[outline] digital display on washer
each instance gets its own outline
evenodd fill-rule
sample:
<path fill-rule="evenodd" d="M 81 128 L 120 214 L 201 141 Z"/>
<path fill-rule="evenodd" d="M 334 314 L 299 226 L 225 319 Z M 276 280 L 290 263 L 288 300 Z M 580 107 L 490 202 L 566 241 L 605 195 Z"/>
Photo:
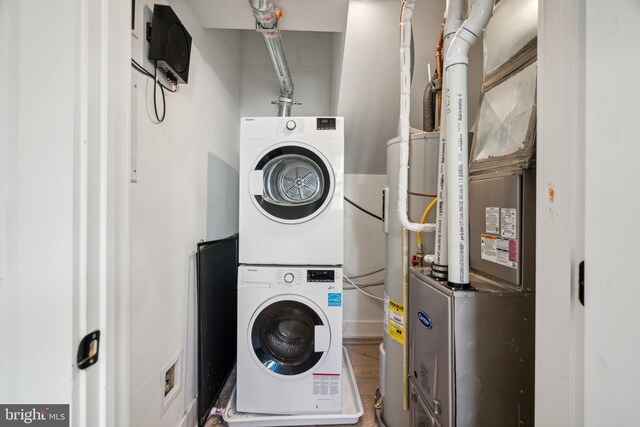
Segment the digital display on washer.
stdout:
<path fill-rule="evenodd" d="M 335 282 L 335 270 L 307 270 L 307 282 Z"/>
<path fill-rule="evenodd" d="M 335 130 L 336 128 L 336 118 L 317 118 L 317 130 Z"/>

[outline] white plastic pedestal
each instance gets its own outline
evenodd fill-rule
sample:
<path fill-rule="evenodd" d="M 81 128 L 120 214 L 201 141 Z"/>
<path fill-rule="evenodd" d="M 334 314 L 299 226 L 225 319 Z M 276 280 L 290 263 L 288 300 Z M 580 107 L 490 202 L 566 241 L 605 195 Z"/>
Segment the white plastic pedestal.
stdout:
<path fill-rule="evenodd" d="M 343 347 L 343 365 L 342 369 L 343 387 L 343 393 L 342 412 L 333 414 L 278 415 L 258 414 L 241 413 L 235 411 L 236 401 L 236 393 L 235 388 L 223 415 L 224 420 L 231 426 L 247 427 L 286 426 L 336 425 L 337 424 L 354 424 L 358 422 L 364 411 L 355 376 L 346 348 Z"/>

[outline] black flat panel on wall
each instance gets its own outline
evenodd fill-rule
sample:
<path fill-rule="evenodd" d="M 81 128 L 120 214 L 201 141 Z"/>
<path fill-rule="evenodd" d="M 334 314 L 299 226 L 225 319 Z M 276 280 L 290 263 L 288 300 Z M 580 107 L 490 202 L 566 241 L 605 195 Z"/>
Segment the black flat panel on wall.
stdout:
<path fill-rule="evenodd" d="M 198 412 L 199 426 L 203 426 L 207 418 L 236 362 L 237 312 L 238 235 L 217 241 L 198 243 L 197 254 L 198 323 Z"/>

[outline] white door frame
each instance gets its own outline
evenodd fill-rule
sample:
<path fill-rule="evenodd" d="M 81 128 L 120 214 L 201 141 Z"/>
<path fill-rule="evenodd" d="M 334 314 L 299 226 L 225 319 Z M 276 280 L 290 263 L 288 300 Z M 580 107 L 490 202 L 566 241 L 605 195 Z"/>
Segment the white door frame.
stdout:
<path fill-rule="evenodd" d="M 76 182 L 78 191 L 76 208 L 78 212 L 76 266 L 78 280 L 74 302 L 74 335 L 77 340 L 95 328 L 102 330 L 100 360 L 97 365 L 86 371 L 74 370 L 73 426 L 127 427 L 129 423 L 128 345 L 129 335 L 129 174 L 130 118 L 130 38 L 131 4 L 129 0 L 101 0 L 96 2 L 77 1 L 78 41 L 78 111 L 77 115 L 79 139 Z"/>
<path fill-rule="evenodd" d="M 578 300 L 578 267 L 584 256 L 585 191 L 584 182 L 585 96 L 585 8 L 583 0 L 540 0 L 539 5 L 538 57 L 537 193 L 536 304 L 536 352 L 535 417 L 537 426 L 584 426 L 584 309 Z"/>

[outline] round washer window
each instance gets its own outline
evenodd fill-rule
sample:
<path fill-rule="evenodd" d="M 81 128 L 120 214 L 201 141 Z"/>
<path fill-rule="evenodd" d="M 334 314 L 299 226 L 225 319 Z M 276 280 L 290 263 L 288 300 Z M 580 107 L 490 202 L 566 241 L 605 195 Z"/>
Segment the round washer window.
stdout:
<path fill-rule="evenodd" d="M 295 223 L 307 221 L 320 213 L 327 205 L 331 199 L 334 185 L 333 178 L 333 173 L 327 161 L 318 153 L 311 149 L 298 144 L 284 144 L 272 149 L 262 156 L 256 164 L 253 170 L 263 170 L 264 189 L 262 195 L 252 196 L 255 205 L 267 216 L 279 222 Z"/>
<path fill-rule="evenodd" d="M 321 319 L 314 309 L 307 305 L 298 301 L 288 300 L 281 300 L 268 305 L 259 313 L 254 322 L 251 332 L 251 341 L 254 352 L 261 364 L 274 373 L 287 376 L 303 374 L 312 369 L 322 358 L 324 352 L 315 352 L 315 325 L 324 325 Z"/>

